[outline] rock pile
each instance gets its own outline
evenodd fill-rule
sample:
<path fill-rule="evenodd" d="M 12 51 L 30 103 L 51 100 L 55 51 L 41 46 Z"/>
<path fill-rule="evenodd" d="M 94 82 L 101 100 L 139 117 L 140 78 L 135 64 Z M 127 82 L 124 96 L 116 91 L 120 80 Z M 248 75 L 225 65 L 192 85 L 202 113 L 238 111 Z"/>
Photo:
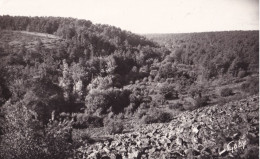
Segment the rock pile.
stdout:
<path fill-rule="evenodd" d="M 200 108 L 191 112 L 185 112 L 179 115 L 169 123 L 165 124 L 154 124 L 146 125 L 131 133 L 113 135 L 113 141 L 99 142 L 92 144 L 87 144 L 83 147 L 80 147 L 77 151 L 75 158 L 109 158 L 114 159 L 127 158 L 131 159 L 136 158 L 152 159 L 150 158 L 202 158 L 253 158 L 254 156 L 258 156 L 259 138 L 259 109 L 258 105 L 259 101 L 259 96 L 253 96 L 246 99 L 229 103 L 222 106 L 215 105 L 215 106 Z"/>

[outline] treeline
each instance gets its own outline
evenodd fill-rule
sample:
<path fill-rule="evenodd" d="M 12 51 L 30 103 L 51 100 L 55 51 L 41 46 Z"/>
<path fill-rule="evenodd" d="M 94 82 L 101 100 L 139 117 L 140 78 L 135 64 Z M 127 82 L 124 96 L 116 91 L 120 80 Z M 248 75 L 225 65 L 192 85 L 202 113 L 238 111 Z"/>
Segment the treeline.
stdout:
<path fill-rule="evenodd" d="M 32 17 L 14 16 L 16 17 L 8 16 L 0 16 L 0 29 L 15 30 L 44 33 L 56 35 L 62 38 L 72 41 L 73 45 L 77 48 L 77 52 L 83 53 L 92 51 L 98 56 L 110 55 L 112 53 L 117 49 L 127 50 L 130 47 L 145 46 L 147 45 L 152 47 L 156 45 L 145 38 L 132 33 L 127 31 L 124 31 L 119 28 L 112 26 L 108 25 L 94 24 L 90 21 L 71 18 L 51 17 Z"/>
<path fill-rule="evenodd" d="M 259 60 L 259 31 L 229 31 L 224 32 L 213 32 L 197 33 L 175 34 L 158 34 L 146 35 L 151 39 L 163 45 L 172 51 L 178 62 L 188 65 L 195 65 L 203 76 L 208 79 L 213 78 L 217 78 L 227 74 L 237 77 L 238 76 L 243 76 L 248 73 L 258 72 Z"/>

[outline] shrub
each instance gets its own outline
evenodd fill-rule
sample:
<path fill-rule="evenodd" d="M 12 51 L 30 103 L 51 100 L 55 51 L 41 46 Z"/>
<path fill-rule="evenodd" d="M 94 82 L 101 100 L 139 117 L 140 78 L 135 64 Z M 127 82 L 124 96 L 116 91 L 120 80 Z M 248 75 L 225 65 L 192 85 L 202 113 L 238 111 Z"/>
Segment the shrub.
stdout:
<path fill-rule="evenodd" d="M 48 145 L 47 150 L 47 154 L 51 155 L 48 157 L 51 158 L 55 158 L 60 159 L 67 158 L 71 156 L 72 156 L 72 151 L 73 147 L 72 142 L 72 123 L 69 121 L 60 122 L 56 121 L 50 121 L 47 126 L 45 130 L 46 133 L 45 140 L 46 145 Z"/>
<path fill-rule="evenodd" d="M 163 95 L 159 94 L 158 94 L 154 96 L 154 100 L 151 102 L 154 103 L 156 106 L 161 105 L 165 103 L 165 97 Z"/>
<path fill-rule="evenodd" d="M 225 87 L 227 88 L 223 88 L 219 90 L 221 91 L 219 93 L 222 97 L 226 97 L 229 96 L 233 94 L 233 92 L 231 88 Z"/>
<path fill-rule="evenodd" d="M 20 104 L 15 104 L 17 105 L 10 105 L 6 113 L 5 117 L 6 119 L 4 127 L 3 125 L 4 130 L 4 134 L 1 138 L 0 149 L 0 158 L 27 158 L 29 159 L 38 158 L 42 156 L 45 156 L 44 152 L 42 151 L 43 147 L 39 144 L 43 141 L 43 136 L 39 137 L 37 142 L 37 132 L 34 127 L 40 127 L 40 122 L 37 120 L 33 120 L 32 118 L 33 114 L 28 111 L 28 109 Z M 41 129 L 39 129 L 39 132 L 41 132 Z"/>
<path fill-rule="evenodd" d="M 241 90 L 250 94 L 257 94 L 259 91 L 259 82 L 258 78 L 250 77 L 251 78 L 247 79 L 247 81 L 241 85 Z"/>
<path fill-rule="evenodd" d="M 91 127 L 91 128 L 96 127 L 102 127 L 103 125 L 103 119 L 97 116 L 93 116 L 81 113 L 79 114 L 77 114 L 76 119 L 77 120 L 73 123 L 73 127 L 79 129 L 81 129 Z"/>
<path fill-rule="evenodd" d="M 115 121 L 111 119 L 109 120 L 105 123 L 105 130 L 110 134 L 118 134 L 123 132 L 124 128 L 124 126 L 121 120 L 117 121 Z"/>
<path fill-rule="evenodd" d="M 81 137 L 82 140 L 86 142 L 90 142 L 94 140 L 92 139 L 90 134 L 88 133 L 83 133 Z"/>
<path fill-rule="evenodd" d="M 201 97 L 194 99 L 196 100 L 196 104 L 195 107 L 197 108 L 205 106 L 208 104 L 209 98 L 206 96 L 203 97 L 199 98 Z"/>
<path fill-rule="evenodd" d="M 160 92 L 165 98 L 166 99 L 177 99 L 178 97 L 178 93 L 174 85 L 173 84 L 169 84 L 165 83 L 160 87 Z"/>
<path fill-rule="evenodd" d="M 144 115 L 143 117 L 142 115 L 141 123 L 143 124 L 147 124 L 156 123 L 155 118 L 149 115 Z"/>
<path fill-rule="evenodd" d="M 238 77 L 241 78 L 245 77 L 247 75 L 246 71 L 242 70 L 238 72 Z"/>
<path fill-rule="evenodd" d="M 137 117 L 140 119 L 144 116 L 146 115 L 146 111 L 141 109 L 138 109 L 137 113 Z"/>
<path fill-rule="evenodd" d="M 185 104 L 183 105 L 183 109 L 191 111 L 196 109 L 207 105 L 209 100 L 210 99 L 206 96 L 202 97 L 200 97 L 193 99 L 195 98 L 188 97 L 190 98 L 185 98 Z"/>
<path fill-rule="evenodd" d="M 94 138 L 93 140 L 91 134 L 88 130 L 77 129 L 74 129 L 72 135 L 73 144 L 76 146 L 74 147 L 79 146 L 80 146 L 85 143 L 90 143 L 94 142 Z"/>
<path fill-rule="evenodd" d="M 128 116 L 132 115 L 135 109 L 134 107 L 136 107 L 133 105 L 136 105 L 131 103 L 129 106 L 124 109 L 125 115 Z"/>
<path fill-rule="evenodd" d="M 201 97 L 202 92 L 202 88 L 198 87 L 199 86 L 195 87 L 197 86 L 194 86 L 190 87 L 190 88 L 188 92 L 189 94 L 192 98 L 197 97 Z"/>
<path fill-rule="evenodd" d="M 170 113 L 166 112 L 158 111 L 154 111 L 154 113 L 148 115 L 144 115 L 141 120 L 141 122 L 145 124 L 158 123 L 163 123 L 170 122 L 172 118 L 172 115 Z"/>
<path fill-rule="evenodd" d="M 128 90 L 112 89 L 108 89 L 110 90 L 96 90 L 89 93 L 86 97 L 85 103 L 86 107 L 85 112 L 89 114 L 94 114 L 98 116 L 105 115 L 103 114 L 107 114 L 111 111 L 116 114 L 123 112 L 124 108 L 128 106 L 129 105 L 131 100 L 129 99 L 130 91 Z"/>
<path fill-rule="evenodd" d="M 170 122 L 172 118 L 172 115 L 170 113 L 166 112 L 160 112 L 158 118 L 157 118 L 160 123 L 163 123 Z"/>
<path fill-rule="evenodd" d="M 183 105 L 181 103 L 177 102 L 178 103 L 175 103 L 171 105 L 169 105 L 169 109 L 175 109 L 182 110 L 183 109 Z"/>
<path fill-rule="evenodd" d="M 15 158 L 20 159 L 24 158 L 29 159 L 33 159 L 37 158 L 46 159 L 50 158 L 61 159 L 72 157 L 73 144 L 72 143 L 72 129 L 71 122 L 63 122 L 51 121 L 47 124 L 45 128 L 37 118 L 36 114 L 32 111 L 23 106 L 23 103 L 19 103 L 15 105 L 10 105 L 6 113 L 6 121 L 4 126 L 5 130 L 0 143 L 0 158 Z"/>

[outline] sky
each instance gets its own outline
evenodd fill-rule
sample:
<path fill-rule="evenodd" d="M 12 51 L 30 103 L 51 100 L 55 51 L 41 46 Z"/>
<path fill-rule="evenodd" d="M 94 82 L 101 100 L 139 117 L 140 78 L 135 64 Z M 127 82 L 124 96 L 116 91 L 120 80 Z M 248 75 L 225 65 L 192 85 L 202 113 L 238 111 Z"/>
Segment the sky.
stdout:
<path fill-rule="evenodd" d="M 122 29 L 141 34 L 148 33 L 171 33 L 194 32 L 219 31 L 240 30 L 259 30 L 259 0 L 0 0 L 0 15 L 31 16 L 49 16 L 70 17 L 89 20 L 95 23 L 107 24 L 116 26 Z"/>

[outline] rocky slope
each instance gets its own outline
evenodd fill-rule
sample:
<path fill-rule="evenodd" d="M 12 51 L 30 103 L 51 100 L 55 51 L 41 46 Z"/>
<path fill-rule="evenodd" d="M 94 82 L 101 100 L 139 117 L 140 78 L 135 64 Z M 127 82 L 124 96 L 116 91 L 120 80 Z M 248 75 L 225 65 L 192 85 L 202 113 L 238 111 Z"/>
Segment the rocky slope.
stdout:
<path fill-rule="evenodd" d="M 259 109 L 258 105 L 259 101 L 259 96 L 252 96 L 250 97 L 239 101 L 231 102 L 222 106 L 215 105 L 215 106 L 201 108 L 190 112 L 186 112 L 179 115 L 169 123 L 165 124 L 153 124 L 143 126 L 131 133 L 113 135 L 113 141 L 98 142 L 91 144 L 87 144 L 83 147 L 80 147 L 75 158 L 251 158 L 258 157 L 259 137 Z"/>

